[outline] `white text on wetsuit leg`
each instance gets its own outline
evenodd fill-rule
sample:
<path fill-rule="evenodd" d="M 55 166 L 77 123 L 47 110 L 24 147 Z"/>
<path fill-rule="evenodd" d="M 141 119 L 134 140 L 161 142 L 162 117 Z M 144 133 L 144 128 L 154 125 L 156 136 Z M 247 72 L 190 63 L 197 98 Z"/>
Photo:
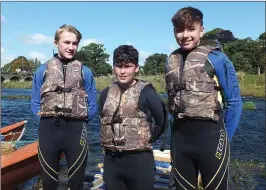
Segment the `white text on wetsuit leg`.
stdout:
<path fill-rule="evenodd" d="M 225 138 L 225 131 L 224 130 L 220 130 L 220 135 L 219 142 L 217 147 L 216 154 L 215 153 L 216 158 L 221 159 L 223 149 Z"/>

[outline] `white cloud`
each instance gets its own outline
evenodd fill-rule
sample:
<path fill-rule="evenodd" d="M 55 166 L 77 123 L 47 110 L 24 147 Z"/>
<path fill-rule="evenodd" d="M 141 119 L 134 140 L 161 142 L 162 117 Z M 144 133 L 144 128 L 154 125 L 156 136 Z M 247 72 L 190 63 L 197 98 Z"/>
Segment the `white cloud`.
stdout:
<path fill-rule="evenodd" d="M 85 39 L 83 40 L 82 41 L 82 46 L 86 46 L 90 44 L 91 43 L 95 43 L 99 42 L 95 39 Z"/>
<path fill-rule="evenodd" d="M 5 55 L 1 54 L 1 68 L 6 64 L 7 64 L 14 60 L 17 56 L 7 55 Z"/>
<path fill-rule="evenodd" d="M 1 53 L 5 52 L 4 51 L 4 49 L 1 45 Z"/>
<path fill-rule="evenodd" d="M 144 51 L 145 50 L 140 50 L 139 53 L 139 64 L 142 65 L 143 65 L 147 57 L 148 57 L 153 54 L 152 52 Z"/>
<path fill-rule="evenodd" d="M 35 44 L 52 44 L 54 40 L 52 36 L 46 36 L 42 34 L 38 33 L 36 33 L 32 35 L 28 35 L 24 36 L 24 40 L 26 43 Z"/>
<path fill-rule="evenodd" d="M 6 22 L 7 20 L 1 13 L 1 22 Z"/>
<path fill-rule="evenodd" d="M 32 52 L 28 52 L 29 57 L 33 59 L 37 58 L 37 59 L 41 61 L 42 62 L 47 60 L 45 59 L 47 59 L 43 53 L 42 53 L 31 51 Z"/>

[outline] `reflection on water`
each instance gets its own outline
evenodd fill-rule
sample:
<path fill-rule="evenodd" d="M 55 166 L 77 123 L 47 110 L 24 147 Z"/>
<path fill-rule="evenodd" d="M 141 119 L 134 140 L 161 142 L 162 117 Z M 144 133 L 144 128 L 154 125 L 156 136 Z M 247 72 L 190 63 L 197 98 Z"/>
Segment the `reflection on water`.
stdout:
<path fill-rule="evenodd" d="M 241 119 L 239 126 L 236 131 L 231 144 L 231 158 L 237 158 L 241 160 L 247 161 L 254 160 L 258 161 L 265 162 L 265 101 L 262 99 L 256 99 L 244 98 L 243 101 L 250 100 L 254 101 L 257 109 L 255 110 L 247 110 L 243 111 Z M 29 122 L 27 125 L 25 133 L 20 142 L 18 142 L 18 146 L 32 142 L 38 139 L 38 121 L 31 111 L 30 100 L 20 100 L 16 99 L 12 100 L 5 99 L 1 101 L 1 127 L 8 125 L 27 119 Z M 99 139 L 100 139 L 98 118 L 97 116 L 91 120 L 88 127 L 89 147 L 90 154 L 88 161 L 88 168 L 95 167 L 99 162 L 103 162 L 102 149 L 100 146 Z M 4 95 L 10 95 L 14 96 L 18 95 L 29 96 L 31 92 L 31 89 L 2 89 L 1 94 Z M 168 128 L 166 135 L 166 148 L 169 148 L 170 138 L 170 129 Z M 162 142 L 162 137 L 154 144 L 154 148 L 159 148 Z M 166 97 L 165 93 L 160 96 L 164 98 Z M 64 167 L 65 162 L 61 163 Z M 33 179 L 29 184 L 34 182 Z M 265 186 L 265 180 L 264 183 Z"/>

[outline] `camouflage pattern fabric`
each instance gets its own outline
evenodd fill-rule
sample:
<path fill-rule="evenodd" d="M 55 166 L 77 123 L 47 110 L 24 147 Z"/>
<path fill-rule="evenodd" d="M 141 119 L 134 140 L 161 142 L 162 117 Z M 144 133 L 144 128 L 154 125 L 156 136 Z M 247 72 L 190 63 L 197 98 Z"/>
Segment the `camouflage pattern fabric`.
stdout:
<path fill-rule="evenodd" d="M 151 132 L 153 128 L 152 124 L 149 122 L 146 114 L 138 109 L 138 103 L 141 92 L 146 85 L 152 85 L 148 82 L 137 79 L 136 83 L 125 91 L 123 92 L 121 88 L 115 83 L 109 87 L 109 89 L 105 104 L 104 104 L 102 113 L 100 134 L 101 138 L 101 145 L 107 149 L 112 150 L 118 150 L 122 151 L 131 150 L 151 150 L 152 148 L 150 141 L 151 139 Z M 119 110 L 115 118 L 117 119 L 113 119 L 113 117 L 119 105 Z M 121 98 L 121 103 L 119 103 Z"/>
<path fill-rule="evenodd" d="M 55 57 L 47 62 L 47 67 L 45 73 L 45 81 L 41 88 L 41 110 L 40 115 L 44 117 L 47 116 L 62 116 L 76 118 L 81 118 L 88 119 L 88 114 L 87 95 L 85 91 L 84 86 L 82 75 L 82 63 L 76 60 L 69 62 L 66 67 L 65 77 L 64 78 L 63 68 L 62 64 L 58 58 Z"/>
<path fill-rule="evenodd" d="M 184 61 L 181 52 L 180 54 L 180 49 L 176 50 L 169 56 L 168 61 L 165 66 L 166 88 L 168 95 L 168 105 L 170 113 L 174 116 L 178 118 L 182 118 L 186 117 L 218 121 L 219 117 L 215 111 L 221 109 L 220 103 L 218 101 L 218 95 L 219 89 L 215 80 L 211 77 L 208 74 L 204 69 L 204 65 L 209 53 L 216 48 L 209 46 L 200 46 L 190 52 Z"/>

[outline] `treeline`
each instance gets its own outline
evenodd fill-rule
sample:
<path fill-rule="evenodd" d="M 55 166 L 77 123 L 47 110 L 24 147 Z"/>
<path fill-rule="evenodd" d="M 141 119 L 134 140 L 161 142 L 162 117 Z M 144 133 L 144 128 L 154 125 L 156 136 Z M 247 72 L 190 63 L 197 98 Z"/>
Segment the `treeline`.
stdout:
<path fill-rule="evenodd" d="M 5 65 L 4 66 L 1 70 L 3 72 L 11 72 L 13 73 L 18 71 L 35 72 L 36 69 L 41 65 L 41 61 L 36 58 L 34 59 L 29 59 L 29 61 L 26 57 L 22 56 L 19 56 L 9 63 Z"/>
<path fill-rule="evenodd" d="M 265 45 L 266 33 L 262 33 L 257 40 L 253 40 L 250 38 L 240 39 L 236 38 L 231 31 L 217 28 L 204 34 L 202 38 L 202 43 L 212 43 L 214 42 L 220 46 L 222 50 L 229 58 L 233 63 L 236 70 L 251 74 L 264 73 L 265 71 L 265 51 L 266 53 Z M 112 74 L 112 66 L 108 63 L 110 55 L 107 53 L 105 48 L 103 44 L 90 43 L 90 44 L 81 48 L 77 53 L 75 57 L 89 67 L 90 67 L 95 76 L 106 76 Z M 140 68 L 139 74 L 148 76 L 149 75 L 156 75 L 164 73 L 164 65 L 167 59 L 168 55 L 161 53 L 156 53 L 147 57 L 144 63 Z M 37 59 L 33 60 L 27 60 L 25 57 L 21 56 L 11 62 L 11 63 L 4 66 L 4 72 L 8 67 L 13 72 L 18 68 L 22 68 L 22 66 L 28 70 L 33 71 L 41 64 Z M 109 61 L 112 63 L 112 60 Z"/>

